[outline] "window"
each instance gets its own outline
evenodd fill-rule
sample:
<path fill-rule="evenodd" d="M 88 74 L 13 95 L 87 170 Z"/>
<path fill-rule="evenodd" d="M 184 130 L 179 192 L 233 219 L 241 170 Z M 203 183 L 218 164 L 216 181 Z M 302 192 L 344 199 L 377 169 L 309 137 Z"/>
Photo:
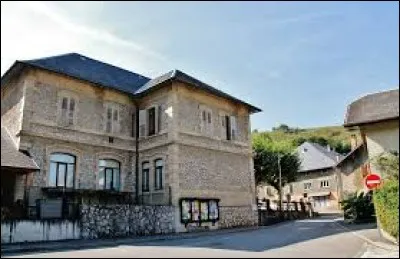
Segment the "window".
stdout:
<path fill-rule="evenodd" d="M 150 136 L 155 135 L 156 131 L 156 120 L 155 111 L 156 111 L 155 107 L 151 107 L 153 108 L 148 109 L 148 126 L 149 124 L 148 131 L 148 136 Z"/>
<path fill-rule="evenodd" d="M 163 189 L 163 163 L 162 159 L 158 159 L 156 160 L 155 161 L 155 190 L 159 190 Z"/>
<path fill-rule="evenodd" d="M 324 180 L 322 181 L 321 182 L 321 188 L 324 188 L 329 187 L 329 181 L 328 180 Z"/>
<path fill-rule="evenodd" d="M 68 97 L 64 97 L 62 98 L 61 109 L 61 119 L 62 125 L 67 126 L 72 125 L 74 124 L 75 104 L 75 100 L 72 98 Z"/>
<path fill-rule="evenodd" d="M 109 190 L 114 190 L 118 191 L 120 188 L 120 164 L 118 161 L 109 159 L 102 159 L 104 160 L 99 160 L 99 185 L 100 189 Z"/>
<path fill-rule="evenodd" d="M 119 110 L 115 107 L 108 106 L 106 112 L 106 133 L 118 133 L 119 129 Z"/>
<path fill-rule="evenodd" d="M 311 184 L 309 181 L 308 183 L 304 183 L 304 189 L 306 190 L 310 190 L 312 185 Z"/>
<path fill-rule="evenodd" d="M 290 184 L 289 187 L 289 193 L 293 193 L 293 184 Z"/>
<path fill-rule="evenodd" d="M 62 153 L 54 153 L 50 155 L 49 185 L 49 186 L 54 187 L 74 188 L 75 161 L 75 157 L 71 155 Z"/>
<path fill-rule="evenodd" d="M 199 106 L 200 112 L 200 126 L 201 132 L 207 135 L 211 135 L 213 132 L 212 112 L 213 111 L 209 108 L 201 105 Z"/>
<path fill-rule="evenodd" d="M 231 127 L 230 116 L 225 116 L 225 122 L 226 136 L 226 140 L 231 140 Z"/>
<path fill-rule="evenodd" d="M 144 192 L 148 192 L 149 190 L 149 162 L 143 162 L 142 167 L 142 191 Z"/>

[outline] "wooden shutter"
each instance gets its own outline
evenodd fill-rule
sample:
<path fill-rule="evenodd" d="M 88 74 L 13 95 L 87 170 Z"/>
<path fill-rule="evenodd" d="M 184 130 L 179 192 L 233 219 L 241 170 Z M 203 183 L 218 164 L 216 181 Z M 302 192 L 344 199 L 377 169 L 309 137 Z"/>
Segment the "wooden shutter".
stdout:
<path fill-rule="evenodd" d="M 144 137 L 146 134 L 146 110 L 140 110 L 139 113 L 139 137 Z"/>
<path fill-rule="evenodd" d="M 231 139 L 234 140 L 236 139 L 237 135 L 237 126 L 236 117 L 234 116 L 230 116 L 231 134 Z"/>

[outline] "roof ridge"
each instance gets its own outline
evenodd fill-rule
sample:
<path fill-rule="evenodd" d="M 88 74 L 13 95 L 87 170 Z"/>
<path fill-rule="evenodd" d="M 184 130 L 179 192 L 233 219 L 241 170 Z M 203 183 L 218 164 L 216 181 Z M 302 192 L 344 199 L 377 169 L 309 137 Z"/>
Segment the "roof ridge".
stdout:
<path fill-rule="evenodd" d="M 121 70 L 128 72 L 137 76 L 142 77 L 149 80 L 153 79 L 141 74 L 139 74 L 130 70 L 111 64 L 104 61 L 98 60 L 76 52 L 69 52 L 71 53 L 66 53 L 58 55 L 52 56 L 47 57 L 43 58 L 28 60 L 17 60 L 24 63 L 35 61 L 52 59 L 53 58 L 57 58 L 69 56 L 76 56 L 96 62 Z"/>

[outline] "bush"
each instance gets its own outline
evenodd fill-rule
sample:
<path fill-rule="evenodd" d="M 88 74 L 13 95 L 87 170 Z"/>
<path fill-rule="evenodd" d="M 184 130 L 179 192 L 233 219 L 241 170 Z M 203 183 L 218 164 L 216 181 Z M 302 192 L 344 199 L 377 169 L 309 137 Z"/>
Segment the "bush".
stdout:
<path fill-rule="evenodd" d="M 381 228 L 394 237 L 399 238 L 399 185 L 398 181 L 392 180 L 390 181 L 386 181 L 382 187 L 376 190 L 374 197 L 374 202 L 377 216 L 381 225 Z"/>
<path fill-rule="evenodd" d="M 344 214 L 344 218 L 349 221 L 353 223 L 358 223 L 375 222 L 374 209 L 371 196 L 373 196 L 371 192 L 367 194 L 361 192 L 358 196 L 356 192 L 352 194 L 346 199 L 341 202 L 343 206 Z"/>

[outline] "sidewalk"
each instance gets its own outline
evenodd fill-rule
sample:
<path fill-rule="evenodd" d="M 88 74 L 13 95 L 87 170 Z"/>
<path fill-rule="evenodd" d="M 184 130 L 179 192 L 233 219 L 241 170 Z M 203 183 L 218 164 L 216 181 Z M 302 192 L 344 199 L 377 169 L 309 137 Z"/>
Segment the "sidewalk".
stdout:
<path fill-rule="evenodd" d="M 399 246 L 395 244 L 388 241 L 380 236 L 376 223 L 362 224 L 347 224 L 340 220 L 336 222 L 336 223 L 346 230 L 352 231 L 353 234 L 362 239 L 366 242 L 366 247 L 364 253 L 359 257 L 364 258 L 399 258 Z M 353 232 L 367 227 L 372 229 L 376 228 L 376 231 L 361 234 L 357 232 Z"/>

